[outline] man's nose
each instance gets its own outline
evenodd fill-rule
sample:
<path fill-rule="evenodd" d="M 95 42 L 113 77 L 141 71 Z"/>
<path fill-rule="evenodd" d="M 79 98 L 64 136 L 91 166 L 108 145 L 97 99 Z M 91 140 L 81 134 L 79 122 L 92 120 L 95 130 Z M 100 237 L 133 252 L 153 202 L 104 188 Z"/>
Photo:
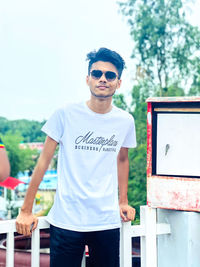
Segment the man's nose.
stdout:
<path fill-rule="evenodd" d="M 107 80 L 105 76 L 105 73 L 103 73 L 99 80 L 101 82 L 107 82 Z"/>

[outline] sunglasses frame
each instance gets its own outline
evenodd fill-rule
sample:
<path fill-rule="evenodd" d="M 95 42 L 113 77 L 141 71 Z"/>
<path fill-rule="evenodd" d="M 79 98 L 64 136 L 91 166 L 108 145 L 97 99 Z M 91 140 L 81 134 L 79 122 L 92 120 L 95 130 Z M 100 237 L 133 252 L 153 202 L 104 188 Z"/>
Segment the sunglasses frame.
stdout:
<path fill-rule="evenodd" d="M 103 73 L 105 77 L 108 82 L 112 82 L 113 81 L 117 78 L 118 78 L 118 76 L 115 72 L 111 71 L 106 71 L 104 72 L 100 70 L 95 70 L 95 69 L 91 71 L 90 74 L 93 79 L 98 80 L 102 77 Z M 108 78 L 107 75 L 109 73 L 115 74 L 115 77 L 113 78 Z M 93 72 L 96 72 L 94 71 L 101 73 L 101 76 L 98 76 L 98 77 L 93 74 Z"/>

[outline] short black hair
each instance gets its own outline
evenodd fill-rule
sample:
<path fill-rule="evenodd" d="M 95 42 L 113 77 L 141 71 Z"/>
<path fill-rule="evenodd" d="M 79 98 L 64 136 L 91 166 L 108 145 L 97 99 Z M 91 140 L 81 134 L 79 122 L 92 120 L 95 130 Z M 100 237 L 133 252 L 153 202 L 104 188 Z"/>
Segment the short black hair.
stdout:
<path fill-rule="evenodd" d="M 98 61 L 110 62 L 111 63 L 115 66 L 118 72 L 119 80 L 121 77 L 121 75 L 123 70 L 125 66 L 125 62 L 121 56 L 116 52 L 109 49 L 102 47 L 104 48 L 101 48 L 97 51 L 95 51 L 95 50 L 87 54 L 87 60 L 89 61 L 88 70 L 88 75 L 90 75 L 90 72 L 92 64 Z"/>

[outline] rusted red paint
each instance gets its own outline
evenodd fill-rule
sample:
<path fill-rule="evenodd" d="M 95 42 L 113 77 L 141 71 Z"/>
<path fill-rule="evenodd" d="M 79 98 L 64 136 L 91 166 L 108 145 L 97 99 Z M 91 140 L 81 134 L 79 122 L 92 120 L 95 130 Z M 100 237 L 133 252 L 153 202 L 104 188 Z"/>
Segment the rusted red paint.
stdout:
<path fill-rule="evenodd" d="M 152 105 L 151 103 L 147 103 L 147 177 L 151 176 L 152 172 Z"/>
<path fill-rule="evenodd" d="M 148 189 L 147 193 L 148 205 L 152 207 L 181 210 L 196 211 L 200 211 L 200 179 L 187 178 L 165 177 L 159 177 L 153 176 L 155 177 L 148 177 L 147 182 L 147 187 Z"/>

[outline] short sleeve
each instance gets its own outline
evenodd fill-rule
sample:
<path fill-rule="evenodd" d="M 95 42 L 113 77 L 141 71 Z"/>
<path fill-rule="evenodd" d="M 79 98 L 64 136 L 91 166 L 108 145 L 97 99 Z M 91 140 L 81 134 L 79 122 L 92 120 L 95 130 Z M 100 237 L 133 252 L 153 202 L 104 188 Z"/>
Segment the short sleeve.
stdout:
<path fill-rule="evenodd" d="M 59 143 L 63 134 L 64 130 L 64 121 L 62 111 L 63 110 L 59 109 L 54 112 L 44 125 L 41 130 L 58 143 Z"/>
<path fill-rule="evenodd" d="M 136 137 L 135 124 L 134 119 L 135 118 L 131 117 L 129 129 L 128 130 L 126 136 L 122 145 L 122 147 L 133 148 L 137 146 Z"/>

